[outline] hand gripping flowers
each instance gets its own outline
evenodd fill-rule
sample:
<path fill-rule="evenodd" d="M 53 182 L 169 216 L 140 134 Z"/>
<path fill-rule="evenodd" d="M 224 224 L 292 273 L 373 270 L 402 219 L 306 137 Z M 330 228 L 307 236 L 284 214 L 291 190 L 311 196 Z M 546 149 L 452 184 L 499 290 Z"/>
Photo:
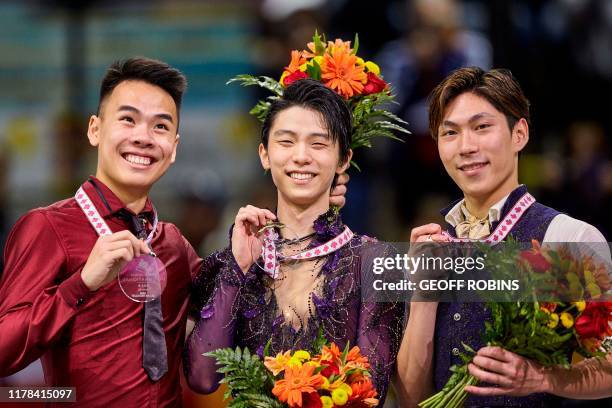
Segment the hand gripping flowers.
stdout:
<path fill-rule="evenodd" d="M 358 36 L 353 43 L 339 39 L 326 42 L 324 37 L 315 32 L 313 41 L 307 44 L 307 49 L 302 51 L 295 50 L 291 52 L 291 58 L 278 81 L 267 76 L 238 75 L 227 83 L 238 81 L 244 86 L 257 85 L 271 91 L 273 95 L 261 100 L 249 112 L 262 121 L 266 116 L 272 100 L 279 98 L 286 87 L 298 80 L 310 78 L 321 82 L 344 98 L 353 115 L 351 149 L 362 147 L 372 147 L 372 137 L 387 137 L 401 141 L 393 132 L 411 133 L 404 127 L 407 123 L 381 106 L 394 101 L 390 85 L 383 80 L 378 66 L 373 62 L 364 60 L 357 55 L 358 45 Z M 358 168 L 357 164 L 351 163 Z"/>
<path fill-rule="evenodd" d="M 543 248 L 538 241 L 532 240 L 532 249 L 523 249 L 519 243 L 509 239 L 501 249 L 481 246 L 487 260 L 486 264 L 493 279 L 520 279 L 520 287 L 529 288 L 520 296 L 509 293 L 487 300 L 488 292 L 482 294 L 486 301 L 486 308 L 491 312 L 491 319 L 485 322 L 483 339 L 488 346 L 497 346 L 531 360 L 545 367 L 561 366 L 569 369 L 571 353 L 575 352 L 587 357 L 602 357 L 611 352 L 610 337 L 612 333 L 612 304 L 609 300 L 610 285 L 607 271 L 609 267 L 605 262 L 597 264 L 591 256 L 576 256 L 562 246 L 556 249 L 549 246 Z M 466 353 L 461 354 L 462 364 L 451 367 L 452 375 L 442 390 L 419 404 L 420 408 L 461 408 L 468 395 L 465 386 L 478 384 L 478 380 L 467 369 L 476 352 L 468 345 L 463 343 Z"/>

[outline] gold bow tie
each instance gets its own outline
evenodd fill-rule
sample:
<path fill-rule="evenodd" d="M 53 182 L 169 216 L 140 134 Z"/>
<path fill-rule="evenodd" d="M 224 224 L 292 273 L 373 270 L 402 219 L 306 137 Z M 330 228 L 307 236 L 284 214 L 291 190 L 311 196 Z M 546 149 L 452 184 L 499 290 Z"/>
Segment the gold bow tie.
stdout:
<path fill-rule="evenodd" d="M 455 227 L 455 231 L 458 238 L 481 239 L 486 237 L 490 235 L 490 222 L 488 216 L 481 219 L 478 219 L 472 215 L 468 215 L 467 220 L 460 223 Z"/>

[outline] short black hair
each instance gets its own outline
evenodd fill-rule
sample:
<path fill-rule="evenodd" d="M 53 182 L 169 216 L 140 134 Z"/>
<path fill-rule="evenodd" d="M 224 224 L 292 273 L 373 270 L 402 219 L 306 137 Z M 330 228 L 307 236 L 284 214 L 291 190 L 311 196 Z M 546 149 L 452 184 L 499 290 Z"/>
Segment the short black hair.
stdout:
<path fill-rule="evenodd" d="M 185 76 L 177 69 L 172 67 L 164 62 L 143 57 L 136 57 L 127 59 L 114 61 L 107 70 L 102 80 L 100 91 L 98 109 L 98 115 L 100 112 L 100 108 L 105 98 L 122 82 L 129 80 L 139 80 L 160 87 L 170 95 L 176 104 L 177 114 L 179 114 L 183 95 L 187 87 L 187 81 Z"/>
<path fill-rule="evenodd" d="M 294 82 L 284 90 L 282 97 L 273 101 L 262 125 L 262 143 L 267 149 L 270 130 L 277 115 L 284 110 L 296 106 L 306 108 L 320 113 L 332 141 L 339 143 L 341 163 L 345 163 L 348 158 L 352 137 L 352 115 L 346 102 L 336 92 L 317 81 L 310 79 L 303 79 Z"/>

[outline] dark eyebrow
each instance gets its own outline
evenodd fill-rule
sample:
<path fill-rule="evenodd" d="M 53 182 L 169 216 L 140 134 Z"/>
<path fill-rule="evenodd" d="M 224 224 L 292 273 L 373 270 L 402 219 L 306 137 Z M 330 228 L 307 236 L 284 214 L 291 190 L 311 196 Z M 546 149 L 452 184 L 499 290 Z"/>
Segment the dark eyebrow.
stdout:
<path fill-rule="evenodd" d="M 141 114 L 141 112 L 136 108 L 132 106 L 128 105 L 121 105 L 118 109 L 118 111 L 125 111 L 132 112 L 137 114 Z M 174 121 L 172 115 L 165 113 L 160 113 L 153 115 L 157 118 L 167 120 L 172 123 L 174 123 Z"/>
<path fill-rule="evenodd" d="M 279 136 L 287 134 L 287 135 L 292 136 L 296 136 L 296 133 L 290 130 L 284 129 L 279 129 L 273 132 L 273 136 Z"/>
<path fill-rule="evenodd" d="M 480 113 L 473 115 L 468 121 L 468 123 L 472 123 L 477 121 L 483 118 L 488 118 L 486 117 L 494 118 L 494 116 L 486 112 L 480 112 Z M 454 127 L 458 127 L 459 125 L 453 121 L 445 120 L 442 122 L 442 126 Z"/>
<path fill-rule="evenodd" d="M 294 131 L 286 129 L 277 129 L 273 134 L 274 136 L 278 136 L 287 134 L 287 135 L 295 137 L 297 135 Z M 325 133 L 312 133 L 307 136 L 312 137 L 318 137 L 329 138 L 329 134 Z"/>
<path fill-rule="evenodd" d="M 471 123 L 472 123 L 484 118 L 491 117 L 489 118 L 494 118 L 494 116 L 486 112 L 481 112 L 471 117 L 468 122 Z"/>

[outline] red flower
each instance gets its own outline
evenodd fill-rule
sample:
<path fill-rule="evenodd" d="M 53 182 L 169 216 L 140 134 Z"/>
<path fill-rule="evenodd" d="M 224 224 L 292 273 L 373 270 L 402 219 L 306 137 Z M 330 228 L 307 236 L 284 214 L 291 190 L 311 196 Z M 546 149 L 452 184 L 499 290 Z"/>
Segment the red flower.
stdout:
<path fill-rule="evenodd" d="M 297 80 L 308 78 L 308 75 L 304 72 L 298 70 L 289 75 L 287 75 L 284 79 L 283 84 L 286 88 L 287 87 Z"/>
<path fill-rule="evenodd" d="M 372 72 L 367 72 L 367 81 L 364 87 L 363 94 L 366 95 L 375 93 L 379 93 L 387 88 L 387 83 Z"/>
<path fill-rule="evenodd" d="M 339 375 L 340 371 L 338 366 L 334 363 L 326 360 L 324 360 L 320 362 L 321 366 L 327 366 L 319 373 L 324 376 L 328 378 L 332 375 Z"/>
<path fill-rule="evenodd" d="M 610 329 L 609 322 L 612 317 L 612 302 L 587 302 L 585 309 L 575 322 L 575 329 L 581 339 L 595 338 L 602 339 L 604 336 L 612 334 L 612 329 Z"/>
<path fill-rule="evenodd" d="M 534 272 L 546 272 L 551 267 L 551 263 L 546 259 L 540 251 L 530 250 L 522 251 L 520 255 L 522 259 L 526 264 L 530 265 Z"/>
<path fill-rule="evenodd" d="M 302 399 L 303 397 L 302 406 L 304 408 L 322 408 L 322 403 L 319 394 L 316 392 L 313 392 L 309 393 L 303 394 Z"/>
<path fill-rule="evenodd" d="M 541 301 L 540 306 L 542 309 L 545 309 L 552 313 L 553 312 L 556 310 L 557 306 L 557 304 L 553 302 L 542 302 Z"/>

